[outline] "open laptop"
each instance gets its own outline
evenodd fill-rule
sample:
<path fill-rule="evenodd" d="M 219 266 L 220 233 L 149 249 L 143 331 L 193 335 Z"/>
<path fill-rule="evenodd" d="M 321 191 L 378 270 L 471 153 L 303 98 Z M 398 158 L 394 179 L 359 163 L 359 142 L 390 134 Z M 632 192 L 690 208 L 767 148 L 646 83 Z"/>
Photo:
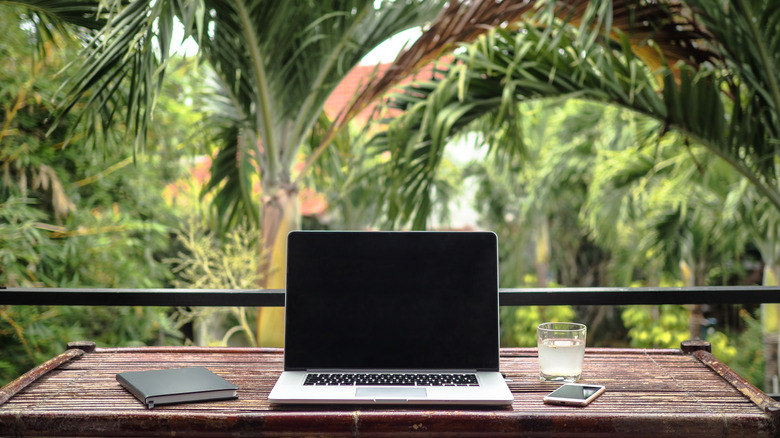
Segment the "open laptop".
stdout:
<path fill-rule="evenodd" d="M 510 404 L 513 398 L 499 370 L 498 258 L 496 234 L 489 232 L 378 232 L 356 231 L 297 231 L 288 234 L 284 370 L 268 397 L 271 403 L 448 404 Z"/>

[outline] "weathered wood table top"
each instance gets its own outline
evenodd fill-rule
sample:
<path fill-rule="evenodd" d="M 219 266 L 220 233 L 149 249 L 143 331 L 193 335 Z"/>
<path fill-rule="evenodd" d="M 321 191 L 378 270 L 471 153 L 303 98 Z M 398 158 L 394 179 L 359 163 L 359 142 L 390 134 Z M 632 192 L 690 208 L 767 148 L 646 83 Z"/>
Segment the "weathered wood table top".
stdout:
<path fill-rule="evenodd" d="M 281 435 L 384 436 L 442 434 L 465 436 L 476 435 L 564 436 L 579 437 L 597 436 L 778 437 L 779 404 L 749 384 L 705 350 L 686 355 L 677 350 L 587 349 L 582 382 L 605 385 L 608 391 L 585 408 L 544 405 L 541 398 L 559 385 L 539 382 L 537 349 L 501 349 L 501 367 L 516 398 L 511 407 L 490 408 L 480 407 L 379 407 L 359 406 L 281 407 L 268 404 L 267 396 L 282 369 L 282 350 L 272 349 L 202 348 L 193 347 L 149 348 L 98 348 L 92 351 L 73 348 L 0 389 L 0 435 L 97 436 L 227 436 Z M 162 406 L 149 410 L 115 381 L 116 372 L 203 365 L 240 387 L 237 400 Z"/>

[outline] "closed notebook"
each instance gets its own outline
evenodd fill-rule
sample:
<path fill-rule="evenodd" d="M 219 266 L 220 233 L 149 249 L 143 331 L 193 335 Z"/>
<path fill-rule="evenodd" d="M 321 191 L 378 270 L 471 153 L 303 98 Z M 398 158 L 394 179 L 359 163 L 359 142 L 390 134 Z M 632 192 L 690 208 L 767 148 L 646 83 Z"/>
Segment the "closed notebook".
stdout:
<path fill-rule="evenodd" d="M 150 408 L 156 405 L 228 399 L 236 399 L 238 387 L 203 367 L 182 368 L 157 370 L 123 372 L 116 375 L 117 381 L 125 388 Z"/>

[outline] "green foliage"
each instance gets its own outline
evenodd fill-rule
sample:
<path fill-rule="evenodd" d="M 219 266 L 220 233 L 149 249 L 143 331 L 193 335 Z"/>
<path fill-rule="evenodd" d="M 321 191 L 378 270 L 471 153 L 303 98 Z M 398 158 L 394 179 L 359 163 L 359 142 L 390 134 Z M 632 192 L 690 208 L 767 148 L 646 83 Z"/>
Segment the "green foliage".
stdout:
<path fill-rule="evenodd" d="M 582 213 L 591 224 L 592 237 L 612 239 L 597 245 L 618 252 L 622 243 L 631 253 L 622 253 L 618 285 L 631 283 L 635 270 L 648 268 L 651 283 L 662 280 L 658 266 L 675 271 L 682 261 L 689 265 L 691 277 L 701 285 L 711 263 L 738 257 L 745 243 L 727 214 L 722 214 L 726 196 L 736 176 L 745 177 L 766 202 L 780 209 L 780 193 L 777 189 L 777 141 L 778 76 L 772 56 L 779 40 L 758 23 L 776 22 L 780 14 L 765 2 L 740 2 L 738 7 L 729 8 L 730 2 L 694 1 L 694 21 L 680 13 L 664 38 L 640 37 L 646 31 L 651 33 L 667 27 L 670 3 L 642 2 L 627 17 L 606 7 L 570 18 L 595 21 L 575 26 L 553 19 L 497 29 L 456 54 L 456 63 L 435 80 L 411 84 L 391 102 L 405 112 L 375 138 L 378 145 L 391 145 L 394 161 L 390 181 L 382 184 L 388 192 L 402 186 L 397 207 L 387 213 L 419 222 L 431 210 L 425 196 L 446 142 L 460 131 L 474 129 L 474 121 L 490 117 L 489 129 L 514 125 L 514 131 L 529 138 L 527 125 L 518 130 L 518 103 L 536 100 L 556 101 L 573 98 L 605 103 L 624 114 L 641 115 L 642 129 L 624 130 L 632 121 L 614 125 L 615 140 L 626 139 L 634 141 L 609 143 L 591 153 L 595 166 L 588 171 L 600 192 L 589 193 L 589 210 Z M 515 138 L 493 147 L 507 153 L 522 151 Z M 712 33 L 703 34 L 698 19 L 712 26 Z M 747 63 L 733 57 L 745 47 Z M 729 167 L 731 175 L 716 168 Z M 533 141 L 519 142 L 527 148 Z M 775 236 L 774 229 L 762 235 Z M 492 133 L 485 138 L 502 138 Z M 628 190 L 630 201 L 622 197 Z M 642 23 L 632 20 L 641 15 Z"/>
<path fill-rule="evenodd" d="M 631 341 L 630 346 L 637 348 L 678 348 L 682 341 L 689 339 L 688 322 L 688 314 L 684 306 L 674 305 L 661 305 L 659 306 L 627 306 L 622 315 L 623 322 L 629 330 Z"/>
<path fill-rule="evenodd" d="M 51 130 L 52 99 L 61 82 L 57 75 L 78 47 L 56 39 L 44 41 L 45 56 L 35 58 L 36 38 L 20 25 L 26 21 L 14 10 L 3 6 L 0 22 L 4 30 L 4 38 L 0 39 L 0 192 L 0 285 L 30 287 L 98 287 L 153 288 L 166 286 L 172 274 L 161 260 L 171 253 L 170 229 L 178 214 L 165 203 L 160 190 L 180 173 L 177 151 L 180 145 L 156 142 L 160 155 L 132 157 L 132 151 L 121 149 L 122 140 L 111 133 L 103 138 L 100 150 L 79 134 L 66 143 L 66 129 L 76 122 L 73 116 L 61 120 L 59 129 Z M 100 346 L 120 346 L 182 343 L 182 337 L 165 308 L 101 307 L 1 306 L 0 311 L 1 383 L 5 383 L 43 361 L 61 353 L 70 340 L 92 340 Z M 160 111 L 156 131 L 161 138 L 183 138 L 188 134 L 166 135 L 183 126 L 171 112 Z"/>
<path fill-rule="evenodd" d="M 34 225 L 45 216 L 42 212 L 17 198 L 12 196 L 0 204 L 0 258 L 0 283 L 10 285 L 18 285 L 38 277 L 38 267 L 44 258 L 55 258 L 58 254 L 56 247 L 43 230 Z"/>
<path fill-rule="evenodd" d="M 176 233 L 177 240 L 183 248 L 176 257 L 165 260 L 173 266 L 173 271 L 178 274 L 178 279 L 173 282 L 177 288 L 254 289 L 261 278 L 259 262 L 262 258 L 256 252 L 258 231 L 247 225 L 239 226 L 227 233 L 223 239 L 208 232 L 199 220 L 190 219 L 187 228 Z M 257 345 L 253 329 L 258 310 L 239 307 L 219 308 L 181 308 L 178 312 L 178 325 L 193 323 L 195 343 L 199 345 Z M 237 334 L 243 334 L 241 338 L 233 338 Z"/>
<path fill-rule="evenodd" d="M 3 263 L 0 267 L 0 284 L 12 286 L 40 286 L 159 287 L 171 276 L 157 261 L 169 250 L 168 224 L 175 223 L 175 214 L 160 195 L 161 188 L 181 170 L 177 159 L 171 159 L 170 149 L 159 147 L 160 155 L 153 157 L 137 157 L 135 166 L 130 151 L 122 151 L 114 137 L 107 138 L 100 150 L 93 150 L 83 137 L 75 138 L 67 145 L 64 129 L 51 131 L 51 102 L 60 84 L 56 77 L 76 48 L 61 41 L 60 48 L 47 43 L 48 57 L 41 59 L 32 58 L 33 42 L 31 36 L 19 26 L 19 17 L 12 13 L 1 15 L 6 37 L 0 43 L 0 52 L 7 54 L 0 69 L 0 105 L 5 109 L 0 140 L 0 205 L 4 206 L 0 214 L 0 253 Z M 62 121 L 61 128 L 75 122 L 74 116 Z M 162 111 L 159 126 L 166 126 L 167 114 Z"/>
<path fill-rule="evenodd" d="M 745 329 L 732 335 L 733 345 L 739 346 L 739 352 L 727 364 L 740 375 L 759 388 L 763 387 L 765 380 L 765 363 L 762 325 L 758 313 L 754 316 L 745 310 L 741 310 L 740 316 L 745 324 Z M 763 388 L 764 391 L 771 391 L 771 388 Z M 715 352 L 715 347 L 713 344 L 713 352 Z"/>
<path fill-rule="evenodd" d="M 683 305 L 660 305 L 658 306 L 626 306 L 622 314 L 623 322 L 629 330 L 629 335 L 631 339 L 630 346 L 637 348 L 679 348 L 681 342 L 689 339 L 690 335 L 688 326 L 690 318 L 689 311 Z M 707 332 L 706 338 L 712 345 L 712 351 L 721 361 L 728 363 L 737 356 L 736 344 L 728 339 L 727 335 L 714 329 Z"/>
<path fill-rule="evenodd" d="M 719 359 L 725 363 L 729 364 L 732 363 L 739 353 L 736 346 L 741 346 L 738 340 L 730 339 L 728 335 L 720 331 L 715 330 L 714 328 L 710 328 L 706 336 L 706 340 L 711 343 L 712 353 Z"/>
<path fill-rule="evenodd" d="M 330 2 L 222 1 L 185 2 L 165 0 L 149 3 L 137 3 L 112 0 L 104 2 L 107 24 L 100 34 L 89 42 L 76 72 L 68 77 L 63 86 L 65 95 L 58 113 L 60 120 L 80 102 L 88 102 L 80 120 L 91 129 L 97 130 L 125 121 L 125 129 L 133 135 L 137 149 L 142 150 L 154 125 L 153 116 L 162 85 L 167 81 L 172 53 L 174 22 L 182 23 L 185 36 L 197 43 L 199 60 L 209 67 L 209 86 L 213 91 L 209 111 L 220 148 L 206 191 L 216 194 L 214 205 L 222 231 L 231 227 L 244 218 L 259 222 L 252 182 L 259 179 L 266 194 L 275 192 L 282 186 L 297 183 L 292 167 L 323 110 L 324 102 L 348 72 L 373 48 L 400 31 L 424 24 L 436 16 L 444 3 L 440 0 L 390 1 L 357 0 Z"/>
<path fill-rule="evenodd" d="M 65 351 L 67 342 L 78 340 L 93 340 L 100 346 L 120 347 L 125 346 L 160 345 L 176 345 L 182 342 L 182 336 L 177 327 L 173 325 L 167 313 L 167 309 L 152 307 L 125 307 L 55 306 L 0 306 L 0 349 L 4 352 L 0 358 L 0 385 L 4 385 L 33 367 Z"/>
<path fill-rule="evenodd" d="M 502 308 L 502 327 L 506 326 L 511 327 L 511 333 L 502 333 L 502 346 L 536 347 L 537 343 L 537 326 L 543 322 L 568 322 L 575 321 L 576 314 L 571 306 L 519 306 Z"/>
<path fill-rule="evenodd" d="M 347 128 L 340 131 L 332 140 L 329 147 L 323 151 L 313 170 L 306 175 L 302 182 L 303 186 L 324 196 L 327 202 L 327 212 L 325 217 L 319 218 L 319 223 L 309 225 L 313 228 L 325 227 L 335 229 L 355 230 L 368 228 L 376 224 L 381 210 L 379 200 L 381 189 L 375 184 L 376 176 L 384 157 L 372 154 L 365 146 L 365 133 L 360 131 L 356 124 L 350 124 Z M 323 111 L 314 127 L 312 134 L 303 148 L 303 154 L 311 155 L 334 124 Z"/>
<path fill-rule="evenodd" d="M 575 310 L 570 306 L 508 306 L 500 308 L 501 332 L 501 346 L 506 347 L 535 347 L 537 343 L 537 326 L 543 322 L 575 322 L 577 317 Z M 536 278 L 531 275 L 525 275 L 524 282 L 516 287 L 521 287 L 536 284 Z M 516 283 L 506 283 L 505 273 L 501 275 L 501 285 Z"/>
<path fill-rule="evenodd" d="M 597 286 L 606 282 L 600 265 L 607 247 L 594 245 L 581 213 L 593 180 L 596 163 L 603 159 L 600 150 L 621 145 L 626 141 L 613 132 L 612 125 L 619 112 L 615 109 L 580 101 L 570 100 L 566 102 L 526 102 L 518 104 L 515 111 L 523 117 L 516 122 L 524 135 L 525 153 L 509 158 L 501 154 L 488 154 L 486 158 L 470 164 L 465 173 L 476 180 L 478 189 L 474 195 L 474 205 L 480 215 L 480 226 L 496 231 L 501 237 L 502 285 L 527 283 L 524 276 L 532 273 L 543 280 L 535 285 L 544 287 L 548 277 L 567 286 Z M 479 122 L 490 124 L 491 117 L 486 117 Z M 495 133 L 493 141 L 501 141 L 501 135 Z M 481 142 L 486 142 L 487 134 L 482 133 Z"/>

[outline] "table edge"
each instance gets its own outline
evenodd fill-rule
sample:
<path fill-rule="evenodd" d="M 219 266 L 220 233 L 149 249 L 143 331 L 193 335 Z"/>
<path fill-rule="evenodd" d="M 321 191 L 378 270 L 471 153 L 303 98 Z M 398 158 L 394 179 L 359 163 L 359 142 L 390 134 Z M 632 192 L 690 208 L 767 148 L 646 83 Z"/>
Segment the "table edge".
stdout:
<path fill-rule="evenodd" d="M 771 418 L 775 428 L 780 430 L 780 402 L 776 401 L 741 376 L 724 363 L 715 357 L 712 353 L 702 350 L 693 353 L 693 357 L 697 359 L 706 366 L 722 377 L 727 382 L 749 399 Z"/>
<path fill-rule="evenodd" d="M 4 404 L 11 398 L 19 392 L 40 378 L 63 364 L 81 356 L 85 354 L 84 350 L 76 348 L 71 348 L 59 355 L 33 368 L 8 384 L 0 389 L 0 407 Z"/>

